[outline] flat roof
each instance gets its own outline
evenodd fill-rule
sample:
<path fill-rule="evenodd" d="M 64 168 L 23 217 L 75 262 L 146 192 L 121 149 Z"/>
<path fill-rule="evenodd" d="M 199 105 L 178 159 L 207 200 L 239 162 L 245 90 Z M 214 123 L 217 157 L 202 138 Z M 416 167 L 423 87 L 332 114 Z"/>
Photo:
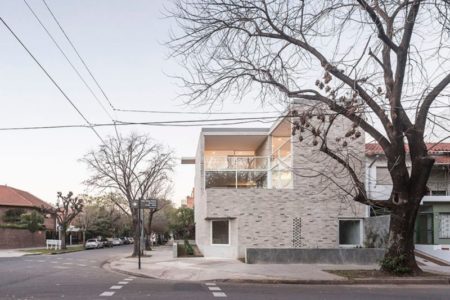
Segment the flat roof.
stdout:
<path fill-rule="evenodd" d="M 219 133 L 228 132 L 232 133 L 245 132 L 265 133 L 266 133 L 270 131 L 270 128 L 238 128 L 222 127 L 219 127 L 215 128 L 203 128 L 202 127 L 201 132 L 210 132 L 214 133 L 221 132 Z"/>

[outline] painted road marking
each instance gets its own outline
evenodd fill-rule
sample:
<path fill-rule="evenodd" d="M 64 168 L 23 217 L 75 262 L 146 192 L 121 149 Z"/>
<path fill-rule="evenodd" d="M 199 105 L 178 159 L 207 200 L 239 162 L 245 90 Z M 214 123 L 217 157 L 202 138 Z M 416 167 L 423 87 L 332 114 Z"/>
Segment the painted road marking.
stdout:
<path fill-rule="evenodd" d="M 104 292 L 98 296 L 113 296 L 115 292 L 107 291 L 105 292 Z"/>
<path fill-rule="evenodd" d="M 227 295 L 223 292 L 213 292 L 213 296 L 216 297 L 227 297 Z"/>
<path fill-rule="evenodd" d="M 124 286 L 118 285 L 113 285 L 115 286 L 111 286 L 110 289 L 120 289 Z"/>
<path fill-rule="evenodd" d="M 119 281 L 118 284 L 122 284 L 122 285 L 130 283 L 127 281 Z"/>
<path fill-rule="evenodd" d="M 216 283 L 212 282 L 207 282 L 205 284 L 212 293 L 214 297 L 227 297 L 227 295 L 223 292 L 222 291 L 220 287 L 216 286 Z"/>
<path fill-rule="evenodd" d="M 128 281 L 132 281 L 134 279 L 132 278 L 126 278 L 123 280 Z"/>

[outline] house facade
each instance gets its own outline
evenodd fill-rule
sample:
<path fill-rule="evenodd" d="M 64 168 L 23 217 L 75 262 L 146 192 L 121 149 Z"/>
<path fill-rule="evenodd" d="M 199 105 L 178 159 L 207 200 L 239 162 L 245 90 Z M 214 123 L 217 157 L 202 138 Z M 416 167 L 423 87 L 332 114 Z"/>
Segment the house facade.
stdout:
<path fill-rule="evenodd" d="M 196 244 L 206 257 L 244 258 L 247 248 L 332 248 L 361 246 L 363 242 L 363 231 L 362 220 L 367 214 L 367 207 L 346 198 L 344 190 L 351 187 L 348 176 L 343 176 L 336 170 L 343 170 L 334 160 L 319 151 L 318 146 L 312 145 L 313 137 L 306 135 L 300 143 L 298 134 L 292 136 L 293 120 L 289 117 L 281 117 L 270 128 L 203 128 L 200 134 L 196 156 L 192 158 L 183 158 L 182 163 L 195 165 L 195 204 Z M 348 141 L 348 146 L 340 151 L 349 151 L 356 160 L 353 164 L 357 172 L 363 179 L 364 173 L 364 137 Z M 341 148 L 334 137 L 341 137 L 350 124 L 344 119 L 338 119 L 329 133 L 329 147 Z M 296 109 L 301 112 L 303 105 L 297 105 Z"/>
<path fill-rule="evenodd" d="M 27 229 L 21 228 L 17 224 L 21 214 L 28 213 L 32 211 L 39 211 L 43 207 L 52 207 L 48 203 L 25 191 L 4 185 L 0 185 L 0 249 L 31 247 L 45 246 L 46 232 L 54 232 L 56 228 L 56 221 L 54 216 L 45 216 L 44 221 L 45 230 L 33 232 L 31 232 Z"/>
<path fill-rule="evenodd" d="M 416 244 L 434 245 L 450 245 L 450 180 L 449 176 L 450 164 L 450 143 L 427 143 L 427 147 L 431 155 L 436 159 L 427 185 L 429 189 L 428 195 L 424 196 L 417 217 L 415 233 L 415 240 Z M 387 162 L 384 154 L 380 146 L 372 143 L 366 145 L 366 179 L 367 177 L 366 186 L 369 196 L 373 199 L 380 200 L 385 200 L 389 198 L 392 190 L 392 182 L 387 167 Z M 411 166 L 411 162 L 408 160 L 406 165 Z"/>

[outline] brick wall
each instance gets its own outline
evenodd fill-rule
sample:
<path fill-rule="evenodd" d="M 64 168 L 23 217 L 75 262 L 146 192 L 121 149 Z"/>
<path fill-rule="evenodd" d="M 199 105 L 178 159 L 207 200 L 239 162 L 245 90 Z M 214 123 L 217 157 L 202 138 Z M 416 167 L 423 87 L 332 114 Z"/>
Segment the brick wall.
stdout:
<path fill-rule="evenodd" d="M 339 218 L 365 218 L 366 207 L 353 201 L 343 190 L 352 191 L 353 184 L 349 175 L 337 162 L 319 150 L 319 146 L 313 146 L 311 134 L 305 133 L 301 143 L 298 134 L 292 138 L 293 170 L 293 189 L 204 189 L 202 180 L 203 170 L 201 151 L 197 152 L 196 187 L 196 217 L 197 243 L 207 256 L 244 257 L 246 247 L 257 248 L 334 248 L 339 247 Z M 364 134 L 358 139 L 347 139 L 348 147 L 342 147 L 344 135 L 351 127 L 351 122 L 338 116 L 329 132 L 328 147 L 337 151 L 345 157 L 349 157 L 351 164 L 364 183 Z M 210 245 L 211 223 L 207 218 L 230 218 L 230 245 Z M 258 150 L 258 154 L 267 152 L 270 138 Z M 313 118 L 310 122 L 316 126 L 320 120 Z M 200 139 L 199 150 L 204 147 Z"/>
<path fill-rule="evenodd" d="M 0 249 L 12 249 L 19 248 L 36 247 L 40 247 L 45 246 L 46 236 L 44 231 L 39 231 L 32 233 L 26 229 L 20 229 L 0 228 Z"/>

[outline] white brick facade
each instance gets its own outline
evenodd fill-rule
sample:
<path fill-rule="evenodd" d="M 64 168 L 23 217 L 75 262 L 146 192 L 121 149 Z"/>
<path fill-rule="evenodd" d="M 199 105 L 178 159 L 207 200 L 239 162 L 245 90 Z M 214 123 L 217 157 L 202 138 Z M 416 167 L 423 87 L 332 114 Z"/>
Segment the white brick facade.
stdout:
<path fill-rule="evenodd" d="M 262 189 L 204 188 L 203 152 L 205 135 L 201 133 L 196 160 L 195 212 L 196 230 L 196 243 L 205 256 L 236 258 L 244 257 L 246 247 L 277 248 L 290 248 L 294 247 L 311 248 L 337 248 L 339 244 L 339 218 L 364 218 L 366 211 L 365 206 L 343 197 L 344 193 L 337 185 L 347 189 L 352 187 L 348 177 L 343 176 L 342 167 L 329 157 L 318 151 L 318 146 L 311 146 L 311 138 L 306 137 L 300 144 L 298 136 L 292 137 L 293 177 L 293 189 Z M 211 245 L 211 220 L 215 218 L 230 218 L 230 245 Z M 352 163 L 358 172 L 363 177 L 364 149 L 364 135 L 358 139 L 350 142 L 348 149 L 355 158 Z M 335 137 L 342 136 L 349 127 L 346 121 L 338 120 L 330 133 L 330 147 L 336 147 Z M 258 152 L 266 152 L 270 147 L 270 135 L 260 148 Z"/>

